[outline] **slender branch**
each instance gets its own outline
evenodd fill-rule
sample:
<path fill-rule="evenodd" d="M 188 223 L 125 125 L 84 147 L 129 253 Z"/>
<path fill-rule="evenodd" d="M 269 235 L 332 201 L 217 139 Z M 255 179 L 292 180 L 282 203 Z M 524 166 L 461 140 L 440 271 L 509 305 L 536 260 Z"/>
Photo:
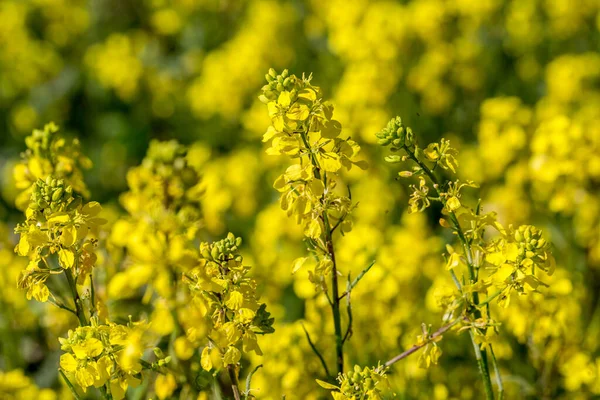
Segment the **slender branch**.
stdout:
<path fill-rule="evenodd" d="M 85 326 L 88 325 L 82 305 L 81 299 L 78 292 L 76 287 L 76 283 L 71 269 L 65 269 L 65 275 L 67 279 L 73 298 L 77 315 L 81 326 Z"/>
<path fill-rule="evenodd" d="M 504 396 L 504 388 L 502 379 L 499 368 L 494 351 L 492 345 L 490 345 L 490 353 L 495 374 L 496 381 L 498 388 L 498 400 L 503 400 Z"/>
<path fill-rule="evenodd" d="M 319 359 L 325 371 L 327 377 L 330 377 L 331 375 L 328 368 L 326 363 L 323 357 L 320 353 L 311 339 L 309 334 L 304 325 L 302 323 L 302 327 L 304 331 L 310 346 L 313 351 L 317 356 Z"/>
<path fill-rule="evenodd" d="M 90 272 L 90 282 L 91 302 L 91 313 L 95 315 L 97 312 L 96 300 L 94 282 L 93 276 L 93 272 L 94 271 Z"/>
<path fill-rule="evenodd" d="M 482 301 L 477 305 L 481 306 L 486 305 L 488 304 L 502 293 L 502 290 L 499 290 L 494 293 L 486 298 L 486 299 Z"/>
<path fill-rule="evenodd" d="M 353 317 L 352 313 L 351 296 L 351 289 L 350 276 L 348 276 L 347 290 L 346 293 L 348 293 L 347 300 L 347 308 L 348 322 L 347 329 L 345 333 L 343 338 L 342 343 L 344 343 L 349 339 L 352 334 Z M 343 297 L 344 295 L 340 296 Z"/>
<path fill-rule="evenodd" d="M 47 301 L 59 308 L 63 309 L 72 313 L 76 316 L 78 316 L 77 312 L 71 308 L 54 299 L 50 296 Z"/>
<path fill-rule="evenodd" d="M 235 366 L 233 365 L 228 365 L 227 368 L 231 382 L 233 394 L 235 400 L 241 400 L 241 396 L 239 386 L 239 382 L 238 378 L 237 373 L 235 370 Z"/>
<path fill-rule="evenodd" d="M 422 343 L 413 345 L 412 347 L 394 357 L 384 364 L 387 368 L 388 367 L 401 360 L 409 356 L 427 344 L 432 340 L 442 335 L 449 330 L 458 323 L 464 319 L 462 318 L 458 318 L 449 324 L 444 326 L 440 328 L 429 337 L 429 341 L 425 341 Z"/>
<path fill-rule="evenodd" d="M 336 356 L 337 372 L 341 374 L 343 371 L 344 358 L 343 353 L 343 338 L 341 325 L 340 304 L 340 299 L 338 289 L 338 280 L 337 267 L 333 242 L 329 225 L 326 215 L 326 210 L 324 213 L 326 223 L 327 245 L 329 255 L 333 264 L 332 269 L 332 278 L 331 282 L 332 288 L 332 301 L 333 299 L 332 309 L 334 324 L 336 343 Z"/>
<path fill-rule="evenodd" d="M 377 261 L 373 260 L 352 282 L 347 289 L 339 298 L 340 300 L 344 298 L 347 294 L 348 296 L 352 290 L 365 275 L 372 267 L 375 263 Z"/>
<path fill-rule="evenodd" d="M 78 394 L 72 383 L 69 380 L 62 369 L 59 368 L 59 372 L 62 377 L 66 383 L 70 390 L 73 396 L 76 400 L 81 400 L 81 398 Z"/>
<path fill-rule="evenodd" d="M 250 395 L 251 389 L 251 381 L 253 376 L 263 365 L 261 364 L 257 366 L 256 366 L 253 371 L 251 371 L 247 377 L 246 382 L 246 387 L 244 393 L 244 400 L 248 400 Z"/>

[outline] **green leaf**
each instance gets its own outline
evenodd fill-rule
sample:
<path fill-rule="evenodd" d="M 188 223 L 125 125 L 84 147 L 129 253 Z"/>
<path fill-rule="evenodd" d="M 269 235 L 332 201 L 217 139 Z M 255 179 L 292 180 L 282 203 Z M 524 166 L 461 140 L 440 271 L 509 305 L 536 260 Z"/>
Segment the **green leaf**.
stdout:
<path fill-rule="evenodd" d="M 316 378 L 316 382 L 322 387 L 326 389 L 333 390 L 338 390 L 339 388 L 339 387 L 324 381 L 317 379 Z"/>

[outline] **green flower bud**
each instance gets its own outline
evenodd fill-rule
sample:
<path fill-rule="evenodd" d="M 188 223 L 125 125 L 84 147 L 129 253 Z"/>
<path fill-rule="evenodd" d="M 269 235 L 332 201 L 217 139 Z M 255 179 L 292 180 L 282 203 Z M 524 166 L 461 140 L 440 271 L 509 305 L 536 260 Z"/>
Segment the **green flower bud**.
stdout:
<path fill-rule="evenodd" d="M 64 192 L 64 190 L 63 188 L 59 188 L 53 192 L 52 197 L 52 201 L 58 201 L 62 196 Z"/>

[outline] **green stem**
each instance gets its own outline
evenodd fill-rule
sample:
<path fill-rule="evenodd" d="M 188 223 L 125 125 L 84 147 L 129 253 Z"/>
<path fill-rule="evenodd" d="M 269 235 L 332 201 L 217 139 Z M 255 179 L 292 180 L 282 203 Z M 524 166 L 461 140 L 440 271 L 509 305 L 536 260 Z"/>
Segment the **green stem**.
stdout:
<path fill-rule="evenodd" d="M 85 313 L 83 309 L 81 299 L 77 290 L 76 285 L 75 279 L 71 270 L 72 269 L 65 269 L 65 275 L 67 279 L 73 298 L 75 306 L 76 314 L 80 322 L 80 326 L 84 326 L 88 325 L 86 318 Z"/>
<path fill-rule="evenodd" d="M 485 350 L 482 352 L 475 340 L 473 329 L 470 334 L 480 372 L 483 382 L 487 400 L 493 400 L 494 398 L 488 364 Z M 469 279 L 474 284 L 477 280 L 476 269 L 473 264 L 473 255 L 471 245 L 466 238 L 455 212 L 450 212 L 450 219 L 461 242 L 465 252 L 469 274 Z M 440 189 L 440 184 L 430 168 L 421 161 L 416 156 L 407 146 L 403 146 L 403 148 L 410 158 L 421 168 L 431 181 L 438 196 L 443 199 Z M 477 292 L 473 292 L 473 302 L 475 306 L 473 314 L 476 319 L 481 318 L 481 312 L 477 307 L 479 304 L 479 297 Z M 445 206 L 445 201 L 442 200 L 442 204 Z"/>
<path fill-rule="evenodd" d="M 372 267 L 375 263 L 375 260 L 373 260 L 351 283 L 346 291 L 340 296 L 340 300 L 344 298 L 347 294 L 348 296 L 352 290 L 365 275 Z"/>
<path fill-rule="evenodd" d="M 255 369 L 251 371 L 247 377 L 246 382 L 246 388 L 244 392 L 244 400 L 249 400 L 249 399 L 251 395 L 251 383 L 253 375 L 264 365 L 260 364 L 254 368 Z M 254 398 L 254 396 L 251 397 Z"/>
<path fill-rule="evenodd" d="M 48 302 L 54 305 L 59 308 L 70 312 L 76 316 L 78 316 L 77 312 L 71 308 L 67 306 L 56 300 L 55 301 L 52 297 L 48 297 Z"/>
<path fill-rule="evenodd" d="M 323 213 L 327 238 L 327 249 L 333 265 L 332 270 L 331 287 L 332 285 L 332 310 L 334 322 L 336 345 L 336 358 L 337 370 L 339 374 L 343 373 L 344 358 L 343 351 L 343 336 L 341 324 L 340 301 L 338 286 L 338 281 L 337 266 L 331 233 L 326 211 Z"/>
<path fill-rule="evenodd" d="M 489 296 L 484 300 L 479 303 L 479 306 L 487 305 L 488 304 L 502 293 L 502 290 L 499 290 Z"/>
<path fill-rule="evenodd" d="M 59 369 L 59 372 L 62 377 L 66 383 L 70 390 L 73 396 L 76 400 L 81 400 L 81 398 L 78 394 L 76 390 L 72 384 L 64 373 L 62 369 Z"/>
<path fill-rule="evenodd" d="M 484 389 L 486 396 L 486 400 L 494 400 L 494 395 L 491 382 L 487 361 L 485 358 L 486 354 L 480 350 L 479 346 L 476 342 L 475 337 L 473 330 L 469 330 L 469 332 L 474 349 L 476 358 L 478 365 L 480 373 L 483 377 Z"/>
<path fill-rule="evenodd" d="M 492 345 L 490 345 L 490 353 L 495 374 L 496 381 L 498 388 L 498 400 L 503 400 L 504 394 L 504 390 L 503 383 L 499 368 Z"/>
<path fill-rule="evenodd" d="M 235 370 L 235 366 L 233 365 L 228 365 L 227 368 L 231 382 L 232 386 L 233 395 L 235 400 L 241 400 L 241 396 L 239 386 L 240 388 L 240 386 L 237 374 Z"/>
<path fill-rule="evenodd" d="M 304 325 L 302 323 L 302 327 L 305 333 L 307 339 L 311 348 L 315 354 L 316 354 L 320 361 L 324 369 L 325 373 L 328 378 L 331 376 L 329 370 L 325 361 L 323 357 L 316 347 Z"/>

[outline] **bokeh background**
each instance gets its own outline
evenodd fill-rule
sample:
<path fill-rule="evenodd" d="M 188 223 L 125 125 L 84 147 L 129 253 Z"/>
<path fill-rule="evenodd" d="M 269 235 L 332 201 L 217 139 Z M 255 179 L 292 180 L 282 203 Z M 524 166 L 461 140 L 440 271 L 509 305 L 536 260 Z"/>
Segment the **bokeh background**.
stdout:
<path fill-rule="evenodd" d="M 383 164 L 374 136 L 392 116 L 400 115 L 417 134 L 421 143 L 446 136 L 461 150 L 459 176 L 482 184 L 472 201 L 482 196 L 485 210 L 497 210 L 502 224 L 537 223 L 553 240 L 559 267 L 544 296 L 531 296 L 515 301 L 508 310 L 497 310 L 504 337 L 496 344 L 509 398 L 587 399 L 600 396 L 600 53 L 600 2 L 596 0 L 454 0 L 377 1 L 355 0 L 1 0 L 0 5 L 0 217 L 2 229 L 0 252 L 0 335 L 0 394 L 18 387 L 59 387 L 55 369 L 59 354 L 56 338 L 69 328 L 56 311 L 26 301 L 13 282 L 23 264 L 12 252 L 12 226 L 23 217 L 14 207 L 12 167 L 24 149 L 24 137 L 47 122 L 55 121 L 67 135 L 79 137 L 94 166 L 85 176 L 93 196 L 114 216 L 122 212 L 118 196 L 127 189 L 126 170 L 140 163 L 152 139 L 174 139 L 196 148 L 206 188 L 203 204 L 206 238 L 217 238 L 231 231 L 245 239 L 245 255 L 277 320 L 275 335 L 262 343 L 265 357 L 247 362 L 266 365 L 253 379 L 259 399 L 318 399 L 326 394 L 313 383 L 321 368 L 307 344 L 300 324 L 304 322 L 329 360 L 333 360 L 329 315 L 304 273 L 291 275 L 291 261 L 303 254 L 300 229 L 287 219 L 271 186 L 288 161 L 265 155 L 261 139 L 270 119 L 257 97 L 269 67 L 310 74 L 333 102 L 346 132 L 360 142 L 371 169 L 347 176 L 358 204 L 354 232 L 341 239 L 339 248 L 341 271 L 355 275 L 373 259 L 377 263 L 353 294 L 355 331 L 348 347 L 350 364 L 377 365 L 414 343 L 422 322 L 439 326 L 441 317 L 435 301 L 436 290 L 447 282 L 441 255 L 446 238 L 434 214 L 407 215 L 407 186 L 396 180 L 397 172 Z M 403 361 L 390 371 L 392 385 L 401 399 L 481 398 L 472 352 L 464 336 L 444 338 L 441 365 L 427 370 L 417 368 L 416 358 Z"/>

